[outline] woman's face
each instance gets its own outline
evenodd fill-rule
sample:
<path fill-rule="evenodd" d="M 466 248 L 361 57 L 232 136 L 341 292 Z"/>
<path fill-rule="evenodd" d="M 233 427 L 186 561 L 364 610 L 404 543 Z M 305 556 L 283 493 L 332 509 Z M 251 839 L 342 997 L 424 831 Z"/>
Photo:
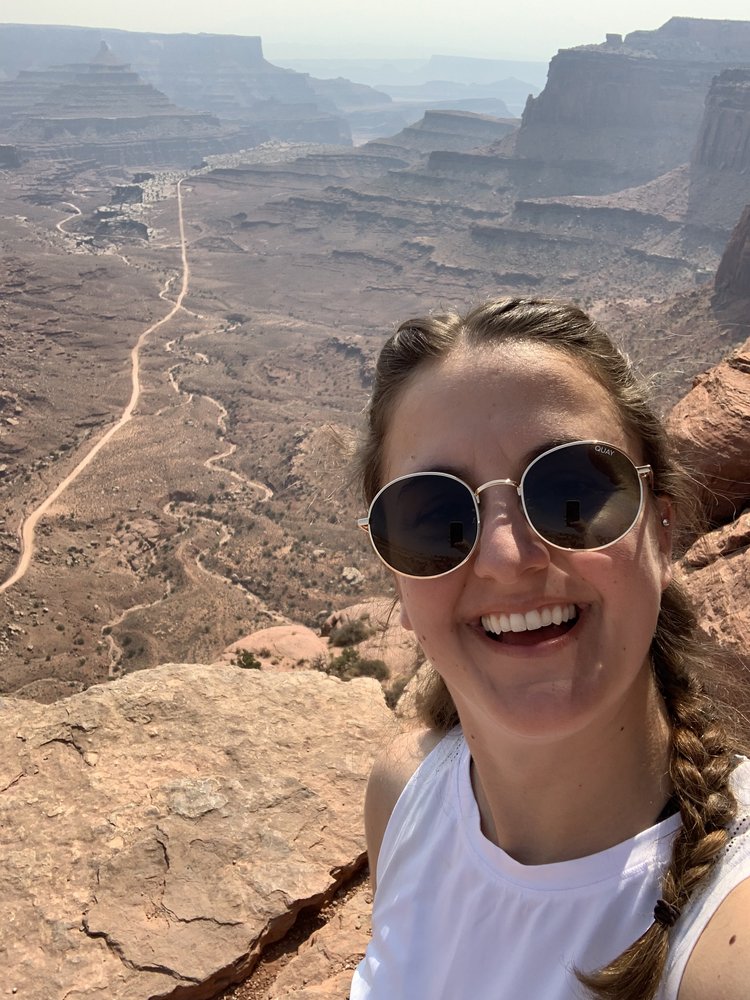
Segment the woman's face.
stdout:
<path fill-rule="evenodd" d="M 565 551 L 546 545 L 527 524 L 514 488 L 494 485 L 480 495 L 481 530 L 478 544 L 469 560 L 450 574 L 430 580 L 396 576 L 404 626 L 414 630 L 428 658 L 443 677 L 465 723 L 487 716 L 515 739 L 555 740 L 595 724 L 623 724 L 642 701 L 649 682 L 648 654 L 657 619 L 661 593 L 670 578 L 669 537 L 661 522 L 663 512 L 649 492 L 638 522 L 628 534 L 610 547 L 594 551 Z M 552 348 L 522 343 L 458 351 L 437 365 L 425 368 L 405 387 L 394 410 L 384 446 L 383 482 L 415 471 L 440 470 L 453 473 L 475 488 L 493 479 L 518 481 L 533 455 L 564 441 L 599 439 L 623 449 L 637 465 L 644 462 L 636 443 L 629 440 L 604 389 L 574 360 Z M 491 616 L 539 614 L 543 620 L 573 604 L 575 623 L 507 633 L 499 641 L 490 621 Z"/>

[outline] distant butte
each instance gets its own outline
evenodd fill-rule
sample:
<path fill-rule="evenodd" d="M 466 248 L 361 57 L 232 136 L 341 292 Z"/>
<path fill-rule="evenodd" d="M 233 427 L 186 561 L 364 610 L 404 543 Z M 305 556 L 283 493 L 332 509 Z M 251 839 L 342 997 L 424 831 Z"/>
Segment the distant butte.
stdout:
<path fill-rule="evenodd" d="M 261 38 L 229 35 L 145 33 L 103 29 L 41 25 L 0 25 L 0 79 L 60 62 L 70 65 L 85 63 L 104 40 L 142 79 L 182 108 L 202 112 L 250 129 L 264 136 L 291 141 L 351 145 L 351 129 L 338 105 L 351 101 L 353 85 L 347 81 L 329 81 L 330 86 L 319 94 L 309 76 L 274 66 L 263 58 Z M 377 94 L 377 101 L 390 102 L 390 98 L 367 87 L 358 87 L 359 101 Z"/>
<path fill-rule="evenodd" d="M 102 164 L 166 166 L 190 166 L 210 152 L 230 152 L 253 145 L 265 138 L 265 134 L 243 127 L 222 125 L 212 114 L 177 108 L 163 93 L 144 81 L 102 41 L 99 50 L 89 62 L 20 71 L 16 80 L 0 83 L 0 139 L 13 144 L 21 158 L 90 158 Z"/>

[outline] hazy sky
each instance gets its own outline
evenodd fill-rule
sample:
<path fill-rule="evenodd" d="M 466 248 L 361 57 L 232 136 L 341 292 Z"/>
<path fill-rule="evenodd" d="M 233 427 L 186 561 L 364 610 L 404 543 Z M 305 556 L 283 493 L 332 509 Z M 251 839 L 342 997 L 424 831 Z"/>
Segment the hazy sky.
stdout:
<path fill-rule="evenodd" d="M 547 0 L 519 0 L 515 3 L 492 0 L 267 0 L 79 0 L 0 0 L 0 19 L 10 23 L 69 24 L 165 32 L 207 32 L 261 35 L 267 57 L 324 56 L 420 57 L 434 53 L 546 60 L 559 48 L 604 40 L 605 32 L 627 33 L 635 29 L 654 29 L 674 15 L 750 20 L 749 0 L 624 0 L 614 5 L 595 0 L 568 0 L 564 3 Z"/>

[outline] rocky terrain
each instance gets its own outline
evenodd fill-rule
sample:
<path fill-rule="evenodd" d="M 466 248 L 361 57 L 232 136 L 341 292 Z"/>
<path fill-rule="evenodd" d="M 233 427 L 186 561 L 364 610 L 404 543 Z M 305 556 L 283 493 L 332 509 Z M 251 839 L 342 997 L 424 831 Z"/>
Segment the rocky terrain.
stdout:
<path fill-rule="evenodd" d="M 4 927 L 0 945 L 8 993 L 45 1000 L 74 996 L 214 998 L 252 972 L 263 952 L 288 932 L 298 918 L 308 925 L 337 899 L 337 891 L 360 884 L 365 851 L 361 819 L 365 783 L 373 755 L 388 737 L 393 725 L 375 680 L 344 682 L 314 673 L 274 674 L 228 666 L 167 665 L 100 687 L 47 708 L 10 699 L 4 703 L 1 770 Z M 356 928 L 339 960 L 329 950 L 324 961 L 324 977 L 350 978 L 365 928 Z"/>
<path fill-rule="evenodd" d="M 360 817 L 365 779 L 374 753 L 392 736 L 395 724 L 376 681 L 360 678 L 348 682 L 278 660 L 301 651 L 310 656 L 315 639 L 286 628 L 249 637 L 241 647 L 269 660 L 248 658 L 211 666 L 169 664 L 133 674 L 46 707 L 12 698 L 4 699 L 0 775 L 4 864 L 0 879 L 8 922 L 0 946 L 10 992 L 43 1000 L 60 1000 L 65 996 L 187 997 L 196 1000 L 342 1000 L 368 941 L 370 896 L 362 876 L 365 857 Z M 716 692 L 746 712 L 750 706 L 747 649 L 750 565 L 750 512 L 749 508 L 750 340 L 711 372 L 675 408 L 670 419 L 683 451 L 710 483 L 733 483 L 736 504 L 721 514 L 721 525 L 694 543 L 677 565 L 700 607 L 705 629 L 736 654 Z M 325 627 L 330 640 L 347 629 L 346 649 L 366 640 L 353 626 L 371 620 L 371 604 L 334 616 Z M 702 449 L 708 432 L 712 448 Z"/>
<path fill-rule="evenodd" d="M 139 140 L 126 121 L 137 96 L 148 122 L 176 128 L 181 114 L 125 48 L 85 65 L 62 41 L 59 68 L 0 83 L 0 121 L 30 123 L 42 91 L 52 136 L 46 155 L 31 156 L 21 134 L 0 145 L 0 686 L 4 744 L 0 779 L 6 911 L 13 916 L 0 940 L 9 990 L 38 1000 L 108 996 L 269 1000 L 343 997 L 369 932 L 360 800 L 369 763 L 406 709 L 402 694 L 419 664 L 418 651 L 393 614 L 390 583 L 354 523 L 362 508 L 350 485 L 349 461 L 379 346 L 394 324 L 408 316 L 497 294 L 551 294 L 579 301 L 616 334 L 648 377 L 701 487 L 710 530 L 677 556 L 706 628 L 728 649 L 727 690 L 746 709 L 750 514 L 750 193 L 746 161 L 747 37 L 742 27 L 678 19 L 659 30 L 560 55 L 545 92 L 517 119 L 432 109 L 419 122 L 353 149 L 272 142 L 228 154 L 221 137 L 248 124 L 218 125 L 206 114 L 187 112 L 184 141 L 211 146 L 202 164 L 164 171 L 161 159 L 128 159 Z M 573 170 L 585 66 L 603 155 L 582 144 Z M 656 120 L 642 118 L 648 104 L 666 137 L 659 153 L 614 172 L 617 143 L 647 147 Z M 102 92 L 88 106 L 90 128 L 58 130 L 96 74 Z M 259 40 L 240 39 L 221 86 L 243 61 L 261 78 L 265 73 Z M 640 119 L 633 111 L 634 66 L 649 62 Z M 18 533 L 36 517 L 29 569 L 14 578 L 31 543 Z M 684 88 L 714 66 L 698 103 Z M 373 110 L 372 95 L 350 87 L 348 101 Z M 0 66 L 13 57 L 5 25 L 0 30 Z M 539 124 L 553 105 L 560 129 Z M 107 109 L 116 111 L 110 131 L 98 130 Z"/>

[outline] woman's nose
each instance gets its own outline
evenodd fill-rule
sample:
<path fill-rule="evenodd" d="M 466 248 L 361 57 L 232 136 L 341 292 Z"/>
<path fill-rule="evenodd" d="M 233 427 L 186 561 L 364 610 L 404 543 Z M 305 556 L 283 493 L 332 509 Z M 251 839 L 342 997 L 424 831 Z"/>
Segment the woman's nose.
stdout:
<path fill-rule="evenodd" d="M 475 573 L 480 576 L 502 578 L 519 575 L 528 571 L 546 568 L 550 561 L 550 549 L 531 527 L 525 517 L 518 498 L 511 489 L 508 496 L 490 498 L 483 495 L 480 513 L 480 532 L 473 562 Z"/>

